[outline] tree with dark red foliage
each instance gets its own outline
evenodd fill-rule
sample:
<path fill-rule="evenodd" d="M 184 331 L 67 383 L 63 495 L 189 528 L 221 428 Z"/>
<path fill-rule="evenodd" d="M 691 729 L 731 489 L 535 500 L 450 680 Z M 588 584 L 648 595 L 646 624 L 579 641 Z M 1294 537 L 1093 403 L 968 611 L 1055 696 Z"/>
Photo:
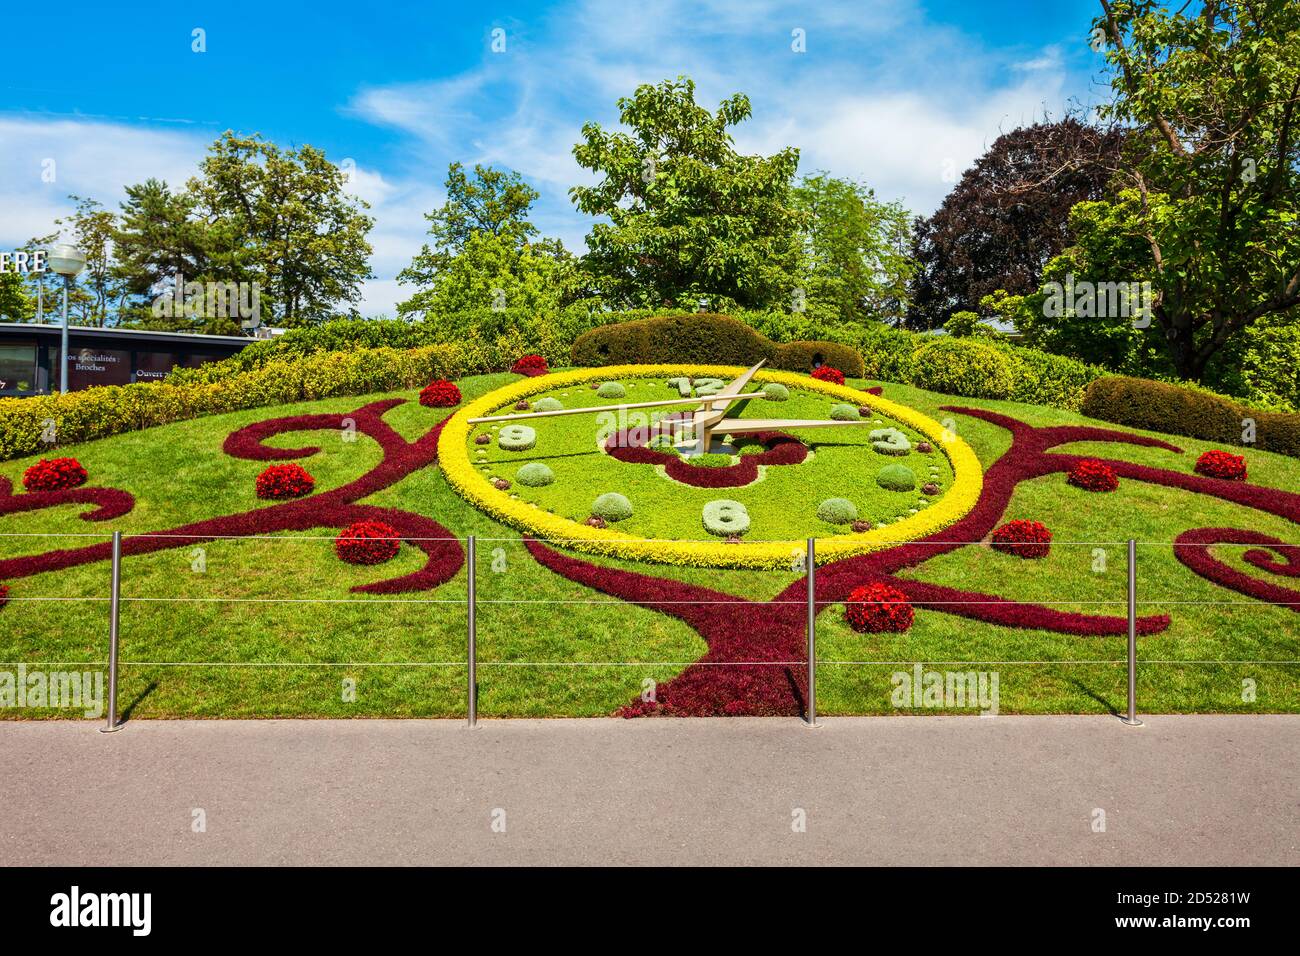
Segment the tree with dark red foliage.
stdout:
<path fill-rule="evenodd" d="M 1001 135 L 950 192 L 938 210 L 928 218 L 917 218 L 912 252 L 920 266 L 912 286 L 912 304 L 906 324 L 915 329 L 940 328 L 956 310 L 978 311 L 981 298 L 1001 288 L 1016 296 L 1037 292 L 1044 265 L 1071 243 L 1067 217 L 1076 202 L 1103 198 L 1124 137 L 1119 130 L 1103 130 L 1070 118 L 1054 123 L 1036 123 Z"/>

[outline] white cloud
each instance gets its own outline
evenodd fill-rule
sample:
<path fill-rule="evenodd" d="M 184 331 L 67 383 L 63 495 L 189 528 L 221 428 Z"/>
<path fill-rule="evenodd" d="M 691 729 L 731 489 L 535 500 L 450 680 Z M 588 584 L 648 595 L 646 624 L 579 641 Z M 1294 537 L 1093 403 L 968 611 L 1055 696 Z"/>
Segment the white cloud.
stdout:
<path fill-rule="evenodd" d="M 697 100 L 710 107 L 738 90 L 750 95 L 755 115 L 734 133 L 741 150 L 768 153 L 791 144 L 801 149 L 801 171 L 823 170 L 864 181 L 883 199 L 901 199 L 917 214 L 935 209 L 958 175 L 1002 132 L 1048 113 L 1063 113 L 1068 77 L 1062 49 L 1050 45 L 1036 52 L 991 50 L 946 26 L 930 22 L 915 3 L 887 0 L 807 6 L 775 0 L 672 0 L 652 8 L 619 0 L 576 0 L 524 22 L 507 22 L 507 53 L 490 53 L 486 28 L 480 62 L 449 77 L 384 86 L 362 85 L 341 110 L 343 115 L 403 134 L 383 157 L 354 155 L 355 169 L 351 188 L 371 205 L 374 279 L 364 288 L 364 313 L 388 312 L 410 293 L 394 280 L 426 240 L 426 213 L 444 201 L 443 182 L 448 162 L 483 163 L 520 171 L 542 194 L 533 217 L 540 229 L 578 252 L 591 221 L 575 212 L 566 191 L 593 178 L 571 156 L 584 120 L 617 125 L 616 100 L 638 86 L 687 73 L 697 81 Z M 49 229 L 53 218 L 70 210 L 67 193 L 92 196 L 113 207 L 122 197 L 122 186 L 153 176 L 178 185 L 190 175 L 217 131 L 178 131 L 99 120 L 22 114 L 0 118 L 0 245 L 12 245 Z M 40 182 L 42 158 L 58 161 L 58 183 Z M 791 50 L 791 30 L 805 30 L 807 53 Z"/>
<path fill-rule="evenodd" d="M 0 244 L 9 247 L 54 230 L 53 220 L 71 212 L 75 204 L 67 198 L 71 194 L 93 198 L 113 208 L 125 197 L 124 186 L 155 177 L 177 187 L 193 174 L 209 139 L 195 133 L 163 131 L 98 120 L 23 115 L 0 116 Z M 46 182 L 42 175 L 52 168 L 53 182 Z"/>

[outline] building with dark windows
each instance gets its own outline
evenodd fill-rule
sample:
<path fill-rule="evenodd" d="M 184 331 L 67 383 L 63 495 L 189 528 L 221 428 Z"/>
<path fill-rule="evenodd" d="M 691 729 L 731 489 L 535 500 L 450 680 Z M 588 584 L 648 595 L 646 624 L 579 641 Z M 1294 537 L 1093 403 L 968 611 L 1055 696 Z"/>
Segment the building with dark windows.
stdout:
<path fill-rule="evenodd" d="M 140 381 L 161 381 L 175 368 L 190 368 L 232 356 L 256 340 L 247 337 L 121 329 L 108 329 L 72 326 L 69 330 L 68 387 L 69 392 L 97 385 L 123 385 Z M 48 324 L 0 323 L 0 397 L 46 394 L 57 389 L 61 326 Z"/>

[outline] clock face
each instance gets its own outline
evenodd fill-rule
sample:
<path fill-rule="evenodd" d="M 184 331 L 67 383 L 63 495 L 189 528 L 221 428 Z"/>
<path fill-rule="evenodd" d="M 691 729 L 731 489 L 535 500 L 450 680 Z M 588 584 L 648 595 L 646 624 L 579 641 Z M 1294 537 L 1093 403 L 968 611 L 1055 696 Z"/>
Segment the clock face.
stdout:
<path fill-rule="evenodd" d="M 960 471 L 978 473 L 973 454 L 935 421 L 872 395 L 787 372 L 760 371 L 739 390 L 762 395 L 712 407 L 726 412 L 705 449 L 693 417 L 711 397 L 721 394 L 745 370 L 726 367 L 624 366 L 555 374 L 516 383 L 482 397 L 451 418 L 438 446 L 448 477 L 463 495 L 506 523 L 552 541 L 571 538 L 585 549 L 623 556 L 729 566 L 782 566 L 814 536 L 821 552 L 841 555 L 927 534 L 960 516 L 948 500 Z M 809 421 L 835 423 L 826 427 L 800 427 Z M 599 409 L 576 414 L 534 414 Z M 677 400 L 683 404 L 635 406 Z"/>

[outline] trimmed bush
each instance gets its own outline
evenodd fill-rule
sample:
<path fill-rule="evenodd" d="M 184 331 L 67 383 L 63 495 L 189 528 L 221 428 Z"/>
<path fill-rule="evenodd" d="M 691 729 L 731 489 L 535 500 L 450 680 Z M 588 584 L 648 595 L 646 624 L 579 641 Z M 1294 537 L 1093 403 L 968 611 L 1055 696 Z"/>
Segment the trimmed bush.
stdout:
<path fill-rule="evenodd" d="M 443 378 L 429 383 L 420 393 L 419 402 L 422 406 L 439 408 L 452 407 L 460 403 L 462 397 L 459 388 L 453 383 Z"/>
<path fill-rule="evenodd" d="M 750 517 L 743 503 L 724 499 L 707 502 L 702 508 L 702 520 L 705 530 L 711 534 L 726 537 L 743 534 L 750 529 Z"/>
<path fill-rule="evenodd" d="M 542 487 L 550 484 L 556 479 L 551 468 L 542 462 L 530 462 L 519 468 L 516 473 L 516 481 L 521 485 L 531 487 Z"/>
<path fill-rule="evenodd" d="M 911 449 L 911 443 L 903 432 L 895 428 L 873 429 L 868 436 L 873 448 L 877 453 L 889 455 L 906 455 Z"/>
<path fill-rule="evenodd" d="M 544 397 L 533 404 L 533 411 L 558 411 L 564 408 L 563 404 L 558 399 L 551 397 Z"/>
<path fill-rule="evenodd" d="M 360 521 L 350 525 L 339 534 L 335 541 L 335 550 L 338 557 L 347 563 L 363 565 L 374 565 L 388 561 L 398 553 L 400 545 L 399 531 L 386 523 L 375 521 Z"/>
<path fill-rule="evenodd" d="M 257 497 L 262 499 L 279 500 L 298 498 L 311 493 L 314 488 L 315 478 L 300 465 L 295 463 L 268 466 L 255 480 L 255 488 Z"/>
<path fill-rule="evenodd" d="M 751 366 L 764 359 L 770 367 L 809 373 L 818 362 L 836 366 L 854 377 L 862 376 L 863 360 L 852 347 L 841 343 L 817 341 L 793 342 L 778 345 L 739 319 L 718 314 L 680 314 L 620 322 L 592 329 L 579 336 L 572 346 L 572 363 L 580 368 L 619 364 L 698 363 Z"/>
<path fill-rule="evenodd" d="M 186 379 L 96 387 L 61 395 L 0 399 L 0 461 L 49 451 L 52 443 L 67 445 L 208 415 L 331 397 L 420 388 L 434 378 L 454 378 L 485 370 L 481 354 L 461 346 L 441 345 L 403 351 L 384 348 L 327 353 L 271 362 L 247 372 L 203 366 Z"/>
<path fill-rule="evenodd" d="M 882 582 L 874 582 L 851 590 L 845 606 L 846 621 L 853 630 L 862 633 L 900 632 L 908 630 L 913 623 L 914 611 L 906 596 L 896 588 Z"/>
<path fill-rule="evenodd" d="M 1036 559 L 1045 557 L 1050 553 L 1051 532 L 1041 522 L 1022 519 L 1016 519 L 1001 526 L 992 533 L 991 540 L 993 549 L 1027 559 Z"/>
<path fill-rule="evenodd" d="M 597 396 L 602 398 L 611 399 L 622 398 L 626 396 L 626 389 L 621 383 L 612 381 L 601 384 L 596 390 Z"/>
<path fill-rule="evenodd" d="M 841 421 L 856 421 L 862 418 L 856 406 L 845 403 L 836 403 L 831 407 L 829 416 L 832 420 Z"/>
<path fill-rule="evenodd" d="M 516 423 L 504 426 L 498 433 L 498 445 L 501 449 L 509 451 L 522 451 L 530 449 L 536 445 L 537 435 L 533 428 Z"/>
<path fill-rule="evenodd" d="M 31 492 L 49 492 L 74 488 L 83 485 L 88 479 L 87 471 L 76 458 L 64 457 L 65 458 L 42 459 L 24 471 L 22 482 L 25 489 Z"/>
<path fill-rule="evenodd" d="M 789 392 L 786 386 L 779 383 L 767 383 L 762 388 L 764 400 L 779 402 L 787 401 L 789 397 Z"/>
<path fill-rule="evenodd" d="M 610 522 L 617 522 L 631 517 L 633 513 L 632 505 L 628 498 L 619 493 L 609 492 L 601 495 L 594 502 L 592 508 L 592 515 Z"/>
<path fill-rule="evenodd" d="M 841 343 L 826 341 L 792 341 L 777 346 L 777 355 L 774 365 L 779 369 L 812 373 L 818 367 L 829 366 L 839 370 L 848 378 L 862 378 L 864 374 L 864 363 L 861 355 L 852 347 Z"/>
<path fill-rule="evenodd" d="M 849 524 L 858 519 L 857 510 L 853 502 L 843 498 L 830 498 L 822 501 L 818 506 L 816 512 L 818 518 L 829 523 L 840 525 Z"/>
<path fill-rule="evenodd" d="M 1234 481 L 1244 481 L 1249 477 L 1245 457 L 1218 450 L 1212 450 L 1203 453 L 1198 458 L 1194 466 L 1194 471 L 1205 476 Z"/>
<path fill-rule="evenodd" d="M 938 339 L 923 347 L 916 356 L 913 384 L 928 390 L 979 398 L 1006 398 L 1015 388 L 1014 372 L 1010 362 L 997 350 L 980 344 L 952 339 Z"/>
<path fill-rule="evenodd" d="M 909 468 L 901 464 L 892 464 L 884 467 L 876 474 L 876 483 L 887 490 L 903 492 L 913 490 L 916 486 L 916 478 L 914 472 Z"/>
<path fill-rule="evenodd" d="M 532 377 L 543 375 L 549 371 L 546 360 L 543 356 L 536 354 L 527 354 L 515 361 L 511 366 L 510 371 L 514 373 Z"/>
<path fill-rule="evenodd" d="M 1300 413 L 1269 412 L 1249 409 L 1228 398 L 1197 389 L 1150 380 L 1123 376 L 1108 376 L 1097 380 L 1088 387 L 1081 410 L 1087 416 L 1116 424 L 1228 444 L 1241 445 L 1247 419 L 1254 419 L 1256 448 L 1300 458 Z"/>
<path fill-rule="evenodd" d="M 1118 488 L 1118 477 L 1112 468 L 1102 461 L 1095 459 L 1085 459 L 1078 462 L 1068 475 L 1067 482 L 1072 485 L 1089 491 L 1100 492 L 1111 492 Z"/>

